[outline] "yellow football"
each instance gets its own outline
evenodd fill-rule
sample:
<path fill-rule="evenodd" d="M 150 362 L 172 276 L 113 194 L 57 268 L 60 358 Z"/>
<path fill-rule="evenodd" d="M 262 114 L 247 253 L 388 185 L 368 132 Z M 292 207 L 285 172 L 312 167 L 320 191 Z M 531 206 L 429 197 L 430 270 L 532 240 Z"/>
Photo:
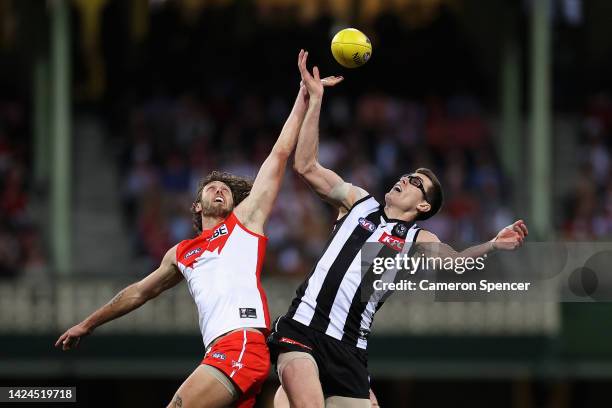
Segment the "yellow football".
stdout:
<path fill-rule="evenodd" d="M 347 68 L 355 68 L 363 65 L 371 58 L 372 52 L 372 48 L 371 43 L 368 37 L 360 31 L 354 28 L 347 28 L 338 32 L 333 38 L 331 44 L 331 51 L 336 61 L 343 66 Z"/>

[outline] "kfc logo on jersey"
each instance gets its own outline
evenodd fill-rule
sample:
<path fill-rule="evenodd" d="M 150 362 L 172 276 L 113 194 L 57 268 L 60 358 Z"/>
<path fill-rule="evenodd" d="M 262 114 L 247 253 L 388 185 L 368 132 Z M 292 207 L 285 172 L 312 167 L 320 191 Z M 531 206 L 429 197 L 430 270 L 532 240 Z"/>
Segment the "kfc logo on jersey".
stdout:
<path fill-rule="evenodd" d="M 374 232 L 376 229 L 376 225 L 372 222 L 362 217 L 360 217 L 358 221 L 361 227 L 369 231 L 370 232 Z"/>
<path fill-rule="evenodd" d="M 202 248 L 198 247 L 188 252 L 184 255 L 184 259 L 186 259 L 202 251 Z"/>
<path fill-rule="evenodd" d="M 388 247 L 399 252 L 403 249 L 405 242 L 403 239 L 390 235 L 385 232 L 379 239 L 379 241 Z"/>
<path fill-rule="evenodd" d="M 210 237 L 209 241 L 212 241 L 220 237 L 228 234 L 229 233 L 228 230 L 227 226 L 224 224 L 223 224 L 212 233 L 214 234 Z"/>

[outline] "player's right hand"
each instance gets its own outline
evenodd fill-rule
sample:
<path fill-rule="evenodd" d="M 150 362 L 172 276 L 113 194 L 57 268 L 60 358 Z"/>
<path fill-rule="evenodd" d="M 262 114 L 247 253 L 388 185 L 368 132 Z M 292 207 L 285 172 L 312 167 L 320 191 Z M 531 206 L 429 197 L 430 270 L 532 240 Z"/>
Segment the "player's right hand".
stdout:
<path fill-rule="evenodd" d="M 301 77 L 301 83 L 305 86 L 307 91 L 310 96 L 318 97 L 322 97 L 324 88 L 328 86 L 334 86 L 343 80 L 343 77 L 339 76 L 331 76 L 321 79 L 320 77 L 318 68 L 315 66 L 312 74 L 308 71 L 306 63 L 307 63 L 308 51 L 301 50 L 298 56 L 298 66 Z"/>
<path fill-rule="evenodd" d="M 72 349 L 78 347 L 81 338 L 90 334 L 92 331 L 86 328 L 81 324 L 79 324 L 72 327 L 59 337 L 55 344 L 55 347 L 59 347 L 61 346 L 64 351 Z"/>

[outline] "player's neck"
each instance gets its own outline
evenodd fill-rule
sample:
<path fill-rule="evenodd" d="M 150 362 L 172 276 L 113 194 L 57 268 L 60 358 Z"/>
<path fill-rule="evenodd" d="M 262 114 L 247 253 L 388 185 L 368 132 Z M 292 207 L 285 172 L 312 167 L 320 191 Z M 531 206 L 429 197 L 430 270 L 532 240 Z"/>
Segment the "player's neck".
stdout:
<path fill-rule="evenodd" d="M 408 222 L 412 222 L 417 214 L 411 211 L 404 212 L 395 207 L 390 206 L 386 205 L 384 208 L 385 215 L 390 219 L 394 219 L 401 220 Z"/>
<path fill-rule="evenodd" d="M 225 219 L 225 217 L 215 216 L 202 216 L 202 230 L 206 230 L 211 229 L 221 222 Z"/>

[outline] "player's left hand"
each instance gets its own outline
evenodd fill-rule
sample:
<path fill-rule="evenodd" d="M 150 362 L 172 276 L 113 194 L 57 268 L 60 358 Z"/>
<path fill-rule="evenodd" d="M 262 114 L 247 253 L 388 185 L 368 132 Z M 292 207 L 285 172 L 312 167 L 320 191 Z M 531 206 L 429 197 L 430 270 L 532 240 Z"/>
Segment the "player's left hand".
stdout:
<path fill-rule="evenodd" d="M 493 241 L 493 244 L 496 249 L 509 250 L 513 250 L 519 247 L 523 244 L 525 238 L 528 234 L 527 226 L 523 220 L 519 220 L 502 229 L 497 235 Z"/>

